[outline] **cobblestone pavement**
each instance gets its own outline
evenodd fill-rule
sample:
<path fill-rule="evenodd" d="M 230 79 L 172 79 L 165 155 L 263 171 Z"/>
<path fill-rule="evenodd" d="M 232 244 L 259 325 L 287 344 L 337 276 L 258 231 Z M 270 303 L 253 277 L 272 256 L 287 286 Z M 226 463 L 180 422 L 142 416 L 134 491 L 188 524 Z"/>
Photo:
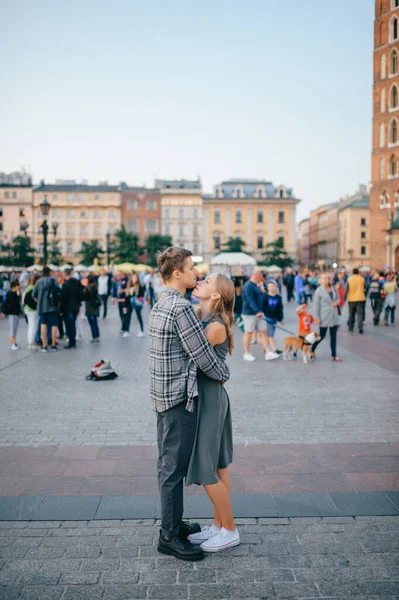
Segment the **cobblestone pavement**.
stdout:
<path fill-rule="evenodd" d="M 346 362 L 339 364 L 329 361 L 329 345 L 326 340 L 319 348 L 317 361 L 309 366 L 297 361 L 286 362 L 281 359 L 265 364 L 259 345 L 253 349 L 258 361 L 245 364 L 242 359 L 242 333 L 236 330 L 236 350 L 230 360 L 232 378 L 227 387 L 232 403 L 235 444 L 267 444 L 392 442 L 399 441 L 398 383 L 399 379 L 399 328 L 374 328 L 368 323 L 365 336 L 351 335 L 341 330 L 338 337 L 340 352 Z M 12 352 L 7 349 L 8 323 L 0 320 L 0 446 L 88 446 L 155 445 L 155 422 L 149 398 L 146 339 L 137 339 L 138 323 L 133 320 L 132 337 L 123 339 L 118 335 L 119 323 L 115 307 L 111 307 L 110 319 L 101 323 L 102 342 L 100 347 L 87 344 L 89 338 L 88 325 L 84 323 L 86 339 L 76 351 L 43 354 L 24 350 Z M 98 383 L 85 381 L 85 376 L 100 357 L 112 358 L 120 375 L 116 381 Z M 296 331 L 295 305 L 286 306 L 286 330 Z M 21 346 L 25 346 L 26 327 L 22 321 L 18 336 Z M 280 347 L 286 333 L 278 331 L 277 340 Z"/>
<path fill-rule="evenodd" d="M 0 523 L 0 599 L 5 600 L 125 600 L 143 598 L 154 599 L 250 599 L 254 600 L 275 599 L 346 598 L 391 600 L 399 598 L 399 517 L 372 517 L 333 518 L 264 519 L 245 519 L 238 522 L 243 542 L 240 546 L 218 555 L 207 555 L 202 562 L 186 563 L 158 554 L 156 547 L 159 523 L 153 521 L 9 522 Z"/>

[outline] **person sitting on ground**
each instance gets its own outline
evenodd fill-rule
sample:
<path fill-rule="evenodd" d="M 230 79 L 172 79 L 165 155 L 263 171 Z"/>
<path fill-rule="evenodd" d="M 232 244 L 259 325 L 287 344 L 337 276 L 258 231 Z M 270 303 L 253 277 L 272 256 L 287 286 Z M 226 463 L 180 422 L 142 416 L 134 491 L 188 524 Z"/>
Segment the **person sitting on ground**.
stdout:
<path fill-rule="evenodd" d="M 269 281 L 267 288 L 267 292 L 264 296 L 263 301 L 263 311 L 265 315 L 267 328 L 267 334 L 272 351 L 278 354 L 282 354 L 283 351 L 277 350 L 275 339 L 275 331 L 277 322 L 283 323 L 284 315 L 282 297 L 277 293 L 278 289 L 276 284 L 272 281 Z"/>

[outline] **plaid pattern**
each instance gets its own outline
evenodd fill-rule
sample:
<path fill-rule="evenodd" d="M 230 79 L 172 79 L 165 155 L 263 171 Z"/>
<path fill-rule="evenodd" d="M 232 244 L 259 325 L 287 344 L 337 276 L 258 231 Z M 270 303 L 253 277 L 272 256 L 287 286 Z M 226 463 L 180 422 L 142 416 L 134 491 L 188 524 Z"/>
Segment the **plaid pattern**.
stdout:
<path fill-rule="evenodd" d="M 182 402 L 187 400 L 186 409 L 192 413 L 194 406 L 194 398 L 198 395 L 197 382 L 197 367 L 208 376 L 218 381 L 228 381 L 230 374 L 229 369 L 225 362 L 217 357 L 206 338 L 199 320 L 191 304 L 185 300 L 179 292 L 171 288 L 167 288 L 153 308 L 150 314 L 149 327 L 149 350 L 150 392 L 154 410 L 158 412 L 163 412 Z"/>

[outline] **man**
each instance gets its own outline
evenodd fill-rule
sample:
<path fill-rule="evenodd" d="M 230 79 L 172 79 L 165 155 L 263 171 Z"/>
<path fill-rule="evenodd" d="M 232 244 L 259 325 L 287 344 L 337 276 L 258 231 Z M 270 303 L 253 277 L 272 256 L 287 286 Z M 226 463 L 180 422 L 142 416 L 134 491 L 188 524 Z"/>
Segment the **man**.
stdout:
<path fill-rule="evenodd" d="M 295 277 L 294 282 L 296 301 L 299 305 L 306 303 L 305 284 L 305 282 L 302 271 L 299 271 Z"/>
<path fill-rule="evenodd" d="M 98 283 L 98 293 L 100 297 L 103 307 L 103 319 L 107 318 L 107 310 L 108 298 L 111 292 L 111 278 L 103 267 L 100 272 L 97 283 Z"/>
<path fill-rule="evenodd" d="M 127 337 L 130 335 L 129 330 L 130 325 L 131 313 L 128 312 L 128 308 L 126 306 L 126 290 L 128 282 L 128 278 L 123 271 L 117 271 L 116 276 L 115 283 L 113 287 L 112 298 L 111 302 L 113 303 L 117 302 L 121 324 L 121 331 L 122 337 Z"/>
<path fill-rule="evenodd" d="M 155 270 L 146 270 L 145 273 L 144 279 L 143 279 L 146 292 L 145 294 L 145 298 L 152 308 L 155 303 L 155 296 L 153 283 Z"/>
<path fill-rule="evenodd" d="M 356 316 L 357 314 L 357 321 L 359 334 L 363 334 L 364 308 L 364 304 L 366 299 L 365 292 L 365 280 L 359 273 L 358 269 L 354 267 L 352 276 L 348 279 L 347 286 L 346 299 L 348 300 L 349 308 L 349 320 L 348 322 L 349 332 L 353 332 L 355 323 Z"/>
<path fill-rule="evenodd" d="M 200 525 L 183 523 L 183 480 L 186 474 L 195 436 L 197 420 L 197 367 L 210 378 L 225 382 L 229 377 L 229 370 L 225 362 L 217 357 L 205 336 L 201 325 L 191 304 L 184 299 L 185 290 L 195 287 L 197 273 L 189 249 L 170 247 L 158 256 L 158 267 L 167 287 L 151 311 L 149 325 L 149 351 L 150 391 L 154 409 L 157 413 L 157 433 L 159 457 L 157 465 L 161 507 L 161 529 L 157 551 L 185 560 L 199 560 L 204 557 L 200 546 L 189 543 L 186 536 L 201 531 Z"/>
<path fill-rule="evenodd" d="M 68 345 L 65 346 L 66 349 L 76 348 L 76 320 L 84 293 L 84 289 L 81 283 L 72 276 L 72 268 L 67 268 L 64 272 L 64 276 L 65 280 L 61 290 L 61 294 L 60 311 L 64 319 L 68 341 Z"/>
<path fill-rule="evenodd" d="M 291 300 L 295 298 L 293 298 L 294 282 L 294 275 L 291 268 L 287 268 L 286 274 L 284 278 L 284 285 L 286 286 L 287 298 L 287 303 L 291 302 Z"/>
<path fill-rule="evenodd" d="M 255 267 L 250 280 L 244 284 L 242 292 L 243 306 L 242 315 L 244 326 L 244 355 L 243 357 L 245 361 L 254 361 L 255 357 L 250 352 L 249 348 L 252 335 L 255 331 L 259 333 L 260 340 L 264 348 L 266 360 L 272 360 L 279 357 L 277 353 L 270 351 L 266 331 L 266 325 L 265 316 L 262 310 L 263 302 L 263 294 L 259 287 L 263 280 L 263 275 L 260 269 Z"/>
<path fill-rule="evenodd" d="M 51 272 L 48 266 L 43 268 L 42 277 L 36 283 L 32 295 L 38 304 L 38 309 L 40 329 L 42 344 L 41 352 L 47 352 L 47 327 L 51 328 L 51 351 L 57 351 L 56 340 L 57 340 L 60 293 L 60 289 L 56 279 L 50 276 Z"/>

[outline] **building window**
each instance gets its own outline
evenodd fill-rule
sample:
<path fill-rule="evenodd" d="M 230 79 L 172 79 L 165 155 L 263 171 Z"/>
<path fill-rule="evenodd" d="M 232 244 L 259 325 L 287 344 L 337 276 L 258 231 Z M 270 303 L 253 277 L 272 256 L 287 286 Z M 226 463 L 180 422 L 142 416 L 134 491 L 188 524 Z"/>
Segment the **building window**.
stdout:
<path fill-rule="evenodd" d="M 390 24 L 390 42 L 394 41 L 398 39 L 398 19 L 395 15 L 394 17 L 392 17 Z"/>
<path fill-rule="evenodd" d="M 396 85 L 397 84 L 394 84 L 391 89 L 390 96 L 390 105 L 391 109 L 397 108 L 398 106 L 398 89 Z"/>
<path fill-rule="evenodd" d="M 67 226 L 66 231 L 67 235 L 73 235 L 73 228 L 74 230 L 73 226 Z"/>
<path fill-rule="evenodd" d="M 83 219 L 87 219 L 87 212 L 85 210 L 81 210 L 80 213 L 80 218 Z"/>
<path fill-rule="evenodd" d="M 257 223 L 263 223 L 264 221 L 264 215 L 263 211 L 257 211 Z"/>
<path fill-rule="evenodd" d="M 235 217 L 235 223 L 240 224 L 242 223 L 242 211 L 240 210 L 236 210 Z"/>
<path fill-rule="evenodd" d="M 96 225 L 94 228 L 94 234 L 96 235 L 100 235 L 102 230 L 102 227 L 100 225 Z"/>
<path fill-rule="evenodd" d="M 170 208 L 166 208 L 164 213 L 165 217 L 165 218 L 169 219 L 170 218 L 170 214 L 171 214 Z"/>
<path fill-rule="evenodd" d="M 361 218 L 361 225 L 362 227 L 367 226 L 367 223 L 366 218 Z"/>
<path fill-rule="evenodd" d="M 94 211 L 94 217 L 95 219 L 99 219 L 102 218 L 103 215 L 101 210 L 97 209 L 95 210 Z"/>
<path fill-rule="evenodd" d="M 380 67 L 381 75 L 381 79 L 384 79 L 386 76 L 386 59 L 385 54 L 382 54 L 381 57 L 381 63 Z"/>
<path fill-rule="evenodd" d="M 129 200 L 128 203 L 128 210 L 137 210 L 137 200 Z"/>
<path fill-rule="evenodd" d="M 198 243 L 194 243 L 193 248 L 193 250 L 194 254 L 198 254 L 199 252 L 199 247 Z"/>
<path fill-rule="evenodd" d="M 379 138 L 379 142 L 380 148 L 383 148 L 385 144 L 385 128 L 383 123 L 381 123 L 380 126 Z"/>
<path fill-rule="evenodd" d="M 147 219 L 146 222 L 146 232 L 149 233 L 153 234 L 156 233 L 157 228 L 156 225 L 156 220 L 152 219 Z"/>
<path fill-rule="evenodd" d="M 199 237 L 199 229 L 197 225 L 194 225 L 193 228 L 193 237 Z"/>
<path fill-rule="evenodd" d="M 68 209 L 66 212 L 66 217 L 69 218 L 73 218 L 74 216 L 74 210 L 72 209 Z"/>
<path fill-rule="evenodd" d="M 397 173 L 397 164 L 396 160 L 394 156 L 392 156 L 390 162 L 390 175 L 393 177 L 395 177 Z"/>
<path fill-rule="evenodd" d="M 5 199 L 9 199 L 10 197 L 10 192 L 6 191 L 4 194 Z"/>
<path fill-rule="evenodd" d="M 393 76 L 397 74 L 398 70 L 398 54 L 396 49 L 393 49 L 390 55 L 390 75 Z"/>
<path fill-rule="evenodd" d="M 111 219 L 116 219 L 116 211 L 112 209 L 113 210 L 109 210 L 108 214 L 108 218 Z"/>
<path fill-rule="evenodd" d="M 0 217 L 3 217 L 3 210 L 4 209 L 0 208 Z"/>
<path fill-rule="evenodd" d="M 284 190 L 281 189 L 279 192 L 279 197 L 282 198 L 284 197 Z"/>
<path fill-rule="evenodd" d="M 55 217 L 60 217 L 61 215 L 61 210 L 58 208 L 52 208 L 51 211 L 52 215 L 55 219 Z"/>
<path fill-rule="evenodd" d="M 261 190 L 258 190 L 258 198 L 262 198 L 263 196 L 263 190 L 259 189 Z"/>
<path fill-rule="evenodd" d="M 284 224 L 285 222 L 285 212 L 283 211 L 279 211 L 278 216 L 278 223 L 280 224 Z"/>
<path fill-rule="evenodd" d="M 170 235 L 170 225 L 168 224 L 166 224 L 164 228 L 165 234 L 166 235 Z"/>
<path fill-rule="evenodd" d="M 17 197 L 17 193 L 16 192 L 12 192 L 12 199 L 16 199 Z"/>
<path fill-rule="evenodd" d="M 26 216 L 26 211 L 23 209 L 19 209 L 19 214 L 20 218 L 22 218 Z"/>
<path fill-rule="evenodd" d="M 257 236 L 257 249 L 263 249 L 264 245 L 264 240 L 263 236 Z"/>
<path fill-rule="evenodd" d="M 393 119 L 390 126 L 390 137 L 389 135 L 390 143 L 392 144 L 396 144 L 398 140 L 398 132 L 397 123 L 396 119 Z"/>
<path fill-rule="evenodd" d="M 366 246 L 361 246 L 361 254 L 362 256 L 366 255 Z"/>
<path fill-rule="evenodd" d="M 100 195 L 96 194 L 98 195 L 95 195 L 95 200 L 96 202 L 100 201 Z"/>
<path fill-rule="evenodd" d="M 4 223 L 0 222 L 0 231 L 3 231 L 3 224 Z"/>
<path fill-rule="evenodd" d="M 367 232 L 363 231 L 361 233 L 361 239 L 366 239 L 366 233 Z"/>
<path fill-rule="evenodd" d="M 127 231 L 130 233 L 137 233 L 138 229 L 137 224 L 137 220 L 135 219 L 128 219 L 127 222 Z"/>
<path fill-rule="evenodd" d="M 185 225 L 181 224 L 179 226 L 179 235 L 180 237 L 184 237 L 184 226 Z"/>
<path fill-rule="evenodd" d="M 81 235 L 87 235 L 87 227 L 85 226 L 81 226 L 80 231 Z"/>
<path fill-rule="evenodd" d="M 66 247 L 66 254 L 72 254 L 73 252 L 73 243 L 71 242 L 67 242 Z"/>
<path fill-rule="evenodd" d="M 179 210 L 179 219 L 184 219 L 184 210 L 185 209 L 181 208 Z"/>
<path fill-rule="evenodd" d="M 214 236 L 213 240 L 214 244 L 214 250 L 220 250 L 221 244 L 220 236 Z"/>
<path fill-rule="evenodd" d="M 383 89 L 381 90 L 380 101 L 380 112 L 383 113 L 385 112 L 385 89 Z"/>
<path fill-rule="evenodd" d="M 52 200 L 55 201 L 57 201 L 57 194 L 53 194 L 52 196 Z"/>
<path fill-rule="evenodd" d="M 150 211 L 155 211 L 156 209 L 156 202 L 153 200 L 149 200 L 147 203 L 147 210 Z"/>
<path fill-rule="evenodd" d="M 240 188 L 237 188 L 236 191 L 236 198 L 241 198 L 242 196 Z"/>
<path fill-rule="evenodd" d="M 380 179 L 384 179 L 385 177 L 385 162 L 384 158 L 381 158 L 380 161 Z"/>
<path fill-rule="evenodd" d="M 392 9 L 398 8 L 399 6 L 399 0 L 392 0 Z"/>
<path fill-rule="evenodd" d="M 38 252 L 41 256 L 43 253 L 44 247 L 43 243 L 39 243 L 38 246 Z"/>
<path fill-rule="evenodd" d="M 280 236 L 277 238 L 278 244 L 279 242 L 280 247 L 284 248 L 285 243 L 285 239 L 284 236 Z"/>
<path fill-rule="evenodd" d="M 213 218 L 214 224 L 220 224 L 221 222 L 221 217 L 220 212 L 219 210 L 215 210 L 214 213 L 214 220 Z"/>
<path fill-rule="evenodd" d="M 197 208 L 194 208 L 193 213 L 193 218 L 196 220 L 200 219 L 199 218 L 199 213 Z"/>

